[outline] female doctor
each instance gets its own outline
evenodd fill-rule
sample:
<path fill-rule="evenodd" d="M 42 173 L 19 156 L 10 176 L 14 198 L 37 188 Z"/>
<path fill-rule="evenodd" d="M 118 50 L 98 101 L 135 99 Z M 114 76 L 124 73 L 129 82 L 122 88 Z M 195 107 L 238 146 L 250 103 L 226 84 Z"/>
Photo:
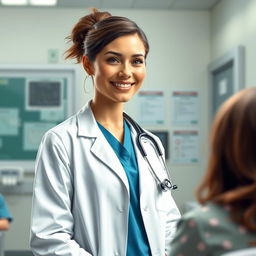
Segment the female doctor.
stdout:
<path fill-rule="evenodd" d="M 170 193 L 161 191 L 150 171 L 147 163 L 136 146 L 136 132 L 129 122 L 124 119 L 123 114 L 124 103 L 130 100 L 141 87 L 146 73 L 145 63 L 149 48 L 145 34 L 134 22 L 124 17 L 113 16 L 107 12 L 98 12 L 95 8 L 90 15 L 82 17 L 73 29 L 70 38 L 73 44 L 67 51 L 67 58 L 75 58 L 77 62 L 82 64 L 88 75 L 92 77 L 95 90 L 94 97 L 75 115 L 47 132 L 43 138 L 37 155 L 32 210 L 31 235 L 31 248 L 34 255 L 96 256 L 111 256 L 115 255 L 128 256 L 161 256 L 168 255 L 170 250 L 170 241 L 175 230 L 175 226 L 180 214 Z M 150 142 L 147 147 L 150 160 L 156 169 L 163 169 Z M 159 145 L 159 139 L 155 137 Z"/>

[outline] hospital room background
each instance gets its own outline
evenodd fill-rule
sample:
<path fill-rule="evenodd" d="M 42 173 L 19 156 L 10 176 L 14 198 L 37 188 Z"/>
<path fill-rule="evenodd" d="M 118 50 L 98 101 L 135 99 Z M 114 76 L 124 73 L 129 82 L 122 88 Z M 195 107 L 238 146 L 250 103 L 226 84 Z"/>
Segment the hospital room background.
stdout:
<path fill-rule="evenodd" d="M 108 11 L 114 15 L 125 16 L 134 20 L 141 26 L 148 36 L 150 47 L 150 51 L 147 61 L 147 76 L 140 94 L 127 105 L 126 111 L 146 128 L 164 135 L 164 139 L 169 152 L 167 162 L 171 172 L 171 176 L 178 189 L 172 192 L 180 210 L 184 212 L 192 208 L 195 202 L 195 189 L 206 169 L 208 153 L 208 137 L 210 125 L 214 112 L 214 92 L 219 97 L 227 93 L 231 94 L 243 87 L 251 87 L 256 86 L 256 74 L 255 70 L 256 54 L 256 0 L 185 1 L 181 0 L 149 1 L 150 6 L 146 7 L 142 5 L 142 1 L 123 1 L 127 4 L 120 4 L 120 1 L 99 1 L 102 5 L 95 6 L 95 1 L 91 0 L 83 7 L 62 8 L 38 7 L 8 7 L 0 6 L 0 68 L 24 67 L 73 66 L 76 70 L 76 82 L 72 85 L 73 99 L 73 113 L 77 112 L 92 95 L 93 88 L 89 80 L 85 82 L 85 74 L 81 67 L 73 62 L 64 60 L 63 55 L 68 46 L 64 38 L 68 35 L 76 21 L 82 16 L 88 13 L 87 7 L 93 6 Z M 17 256 L 29 250 L 29 231 L 33 175 L 33 171 L 24 168 L 21 179 L 17 182 L 26 184 L 23 190 L 5 188 L 12 186 L 20 186 L 16 181 L 12 184 L 0 184 L 0 191 L 4 196 L 13 218 L 10 230 L 5 232 L 4 243 L 4 248 L 6 252 L 16 251 Z M 221 68 L 225 68 L 227 63 L 232 65 L 233 71 L 231 88 L 224 78 L 217 81 L 217 88 L 213 88 L 215 76 Z M 149 111 L 151 117 L 160 120 L 151 122 L 146 117 Z M 183 6 L 184 2 L 194 3 L 194 8 Z M 203 2 L 215 3 L 209 8 L 202 6 Z M 7 168 L 0 160 L 0 169 Z M 196 7 L 196 2 L 201 2 L 201 7 Z M 129 2 L 133 8 L 128 7 Z M 158 1 L 161 6 L 156 6 Z"/>

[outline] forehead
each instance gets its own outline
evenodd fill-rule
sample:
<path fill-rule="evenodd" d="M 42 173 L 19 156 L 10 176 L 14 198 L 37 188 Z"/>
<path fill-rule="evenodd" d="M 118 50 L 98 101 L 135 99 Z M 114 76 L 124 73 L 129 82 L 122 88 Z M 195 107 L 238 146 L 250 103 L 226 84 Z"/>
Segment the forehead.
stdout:
<path fill-rule="evenodd" d="M 145 47 L 143 42 L 140 37 L 136 34 L 133 34 L 129 35 L 125 35 L 117 38 L 108 44 L 102 49 L 101 53 L 103 53 L 103 54 L 109 51 L 113 51 L 125 54 L 132 54 L 130 55 L 137 54 L 141 54 L 145 55 Z"/>

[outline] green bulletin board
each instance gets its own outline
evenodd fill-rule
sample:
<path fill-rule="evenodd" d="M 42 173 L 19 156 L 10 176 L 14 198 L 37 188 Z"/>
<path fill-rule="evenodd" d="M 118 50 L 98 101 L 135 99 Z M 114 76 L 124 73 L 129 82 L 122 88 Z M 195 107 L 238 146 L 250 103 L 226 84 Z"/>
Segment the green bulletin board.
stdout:
<path fill-rule="evenodd" d="M 70 79 L 70 75 L 64 70 L 60 71 L 58 70 L 47 76 L 44 74 L 40 77 L 40 72 L 36 75 L 32 72 L 31 76 L 28 74 L 22 75 L 4 75 L 0 73 L 0 161 L 34 161 L 37 153 L 38 147 L 41 141 L 43 134 L 48 130 L 64 120 L 72 113 L 71 102 L 70 104 L 72 94 L 69 89 L 70 85 L 74 80 Z"/>

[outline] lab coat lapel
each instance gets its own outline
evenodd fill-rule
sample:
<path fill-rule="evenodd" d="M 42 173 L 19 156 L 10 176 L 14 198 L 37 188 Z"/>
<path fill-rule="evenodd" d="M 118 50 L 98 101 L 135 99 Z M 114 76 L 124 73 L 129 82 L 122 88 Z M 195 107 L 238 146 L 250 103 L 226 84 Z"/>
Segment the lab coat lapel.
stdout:
<path fill-rule="evenodd" d="M 120 161 L 111 147 L 105 138 L 103 134 L 100 134 L 96 139 L 94 143 L 91 148 L 91 152 L 104 164 L 109 167 L 112 171 L 116 173 L 116 174 L 122 181 L 126 187 L 128 192 L 129 192 L 129 186 L 127 177 L 124 169 Z"/>
<path fill-rule="evenodd" d="M 129 185 L 127 177 L 124 169 L 120 161 L 100 130 L 95 119 L 90 106 L 90 102 L 88 102 L 81 111 L 77 114 L 78 132 L 78 136 L 90 138 L 95 141 L 92 143 L 91 150 L 92 154 L 105 165 L 109 167 L 122 181 L 126 187 L 129 194 Z"/>

